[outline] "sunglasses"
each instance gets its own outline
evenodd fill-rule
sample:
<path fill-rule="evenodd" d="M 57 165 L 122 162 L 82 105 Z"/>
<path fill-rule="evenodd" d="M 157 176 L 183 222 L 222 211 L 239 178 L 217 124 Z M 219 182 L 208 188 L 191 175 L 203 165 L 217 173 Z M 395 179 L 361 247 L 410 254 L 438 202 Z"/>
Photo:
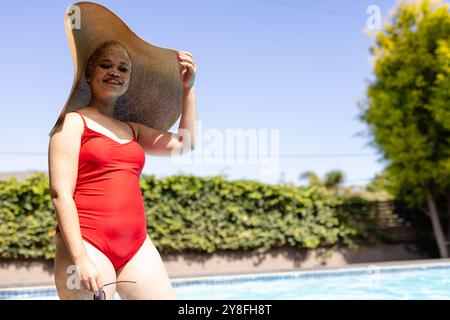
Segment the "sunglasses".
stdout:
<path fill-rule="evenodd" d="M 103 285 L 101 289 L 100 287 L 99 294 L 94 294 L 93 299 L 94 300 L 106 300 L 106 294 L 104 290 L 103 289 L 104 287 L 112 284 L 125 282 L 132 283 L 137 283 L 133 281 L 116 281 L 118 282 L 113 282 Z"/>

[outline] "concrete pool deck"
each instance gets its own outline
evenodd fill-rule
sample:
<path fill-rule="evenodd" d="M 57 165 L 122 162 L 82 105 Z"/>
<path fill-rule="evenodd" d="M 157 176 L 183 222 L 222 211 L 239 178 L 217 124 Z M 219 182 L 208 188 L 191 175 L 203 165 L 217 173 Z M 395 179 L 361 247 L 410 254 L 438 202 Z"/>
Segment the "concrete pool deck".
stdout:
<path fill-rule="evenodd" d="M 241 251 L 229 252 L 220 252 L 211 254 L 191 253 L 161 254 L 164 264 L 171 279 L 184 279 L 219 275 L 248 274 L 254 274 L 272 272 L 300 271 L 333 269 L 352 266 L 357 267 L 371 266 L 375 263 L 379 266 L 393 264 L 409 264 L 413 262 L 444 262 L 450 259 L 430 259 L 417 253 L 408 244 L 400 244 L 390 245 L 385 244 L 360 247 L 358 250 L 342 249 L 334 252 L 328 258 L 320 260 L 318 251 L 314 250 L 303 252 L 290 247 L 273 249 L 265 253 L 259 254 L 252 252 Z M 5 259 L 0 261 L 0 288 L 52 285 L 54 281 L 53 276 L 53 260 L 21 260 Z"/>

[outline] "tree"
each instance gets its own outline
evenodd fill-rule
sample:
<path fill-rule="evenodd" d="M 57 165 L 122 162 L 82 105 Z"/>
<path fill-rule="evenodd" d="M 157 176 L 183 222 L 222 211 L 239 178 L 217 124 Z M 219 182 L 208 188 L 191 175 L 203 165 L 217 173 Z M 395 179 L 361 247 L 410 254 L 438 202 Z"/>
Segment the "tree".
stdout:
<path fill-rule="evenodd" d="M 344 175 L 342 171 L 338 170 L 331 170 L 325 174 L 324 178 L 320 179 L 317 175 L 317 174 L 312 171 L 307 171 L 302 173 L 299 178 L 302 180 L 307 179 L 310 185 L 317 185 L 324 186 L 329 189 L 336 189 L 343 183 L 344 179 Z"/>
<path fill-rule="evenodd" d="M 333 170 L 326 173 L 323 184 L 324 184 L 324 186 L 330 189 L 335 189 L 337 188 L 343 183 L 344 179 L 344 175 L 342 171 L 338 170 Z"/>
<path fill-rule="evenodd" d="M 306 171 L 301 174 L 299 178 L 301 180 L 308 180 L 309 185 L 321 185 L 321 182 L 319 178 L 315 172 L 311 171 Z"/>
<path fill-rule="evenodd" d="M 382 191 L 389 192 L 390 190 L 390 180 L 388 175 L 386 171 L 379 172 L 381 173 L 376 174 L 374 178 L 366 185 L 366 190 L 370 192 L 378 192 Z"/>
<path fill-rule="evenodd" d="M 444 258 L 449 257 L 436 201 L 444 195 L 450 204 L 450 27 L 450 15 L 447 3 L 442 5 L 440 1 L 422 0 L 413 2 L 401 2 L 396 9 L 392 18 L 376 36 L 374 45 L 370 49 L 375 61 L 374 70 L 375 80 L 368 85 L 365 109 L 359 117 L 368 124 L 373 143 L 387 164 L 386 171 L 392 179 L 391 183 L 398 197 L 402 198 L 410 206 L 419 208 L 430 217 L 440 256 Z"/>

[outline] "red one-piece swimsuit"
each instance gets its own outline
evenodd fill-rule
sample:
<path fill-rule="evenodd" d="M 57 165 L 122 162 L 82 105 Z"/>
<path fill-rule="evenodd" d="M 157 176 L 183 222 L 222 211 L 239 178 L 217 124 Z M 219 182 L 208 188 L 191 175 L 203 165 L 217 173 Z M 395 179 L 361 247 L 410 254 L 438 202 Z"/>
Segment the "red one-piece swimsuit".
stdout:
<path fill-rule="evenodd" d="M 133 140 L 126 143 L 120 143 L 107 136 L 87 127 L 85 119 L 80 112 L 76 111 L 83 118 L 84 127 L 79 154 L 78 174 L 73 197 L 78 213 L 81 234 L 83 239 L 98 249 L 109 258 L 116 270 L 126 264 L 138 251 L 146 239 L 147 234 L 145 209 L 140 188 L 140 177 L 145 161 L 145 152 L 136 140 L 135 133 L 131 125 L 127 122 L 133 132 Z M 60 232 L 58 225 L 55 232 Z"/>

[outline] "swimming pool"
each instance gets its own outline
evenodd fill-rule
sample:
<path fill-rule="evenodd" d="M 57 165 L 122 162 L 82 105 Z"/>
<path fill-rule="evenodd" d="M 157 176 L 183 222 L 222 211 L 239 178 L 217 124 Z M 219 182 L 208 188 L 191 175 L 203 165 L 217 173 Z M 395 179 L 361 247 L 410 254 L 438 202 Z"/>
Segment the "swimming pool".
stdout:
<path fill-rule="evenodd" d="M 228 300 L 259 299 L 291 300 L 312 299 L 316 300 L 341 299 L 355 300 L 360 299 L 380 300 L 391 299 L 395 300 L 406 299 L 450 299 L 450 262 L 440 263 L 407 264 L 387 266 L 371 265 L 363 267 L 351 267 L 318 271 L 314 270 L 267 273 L 173 279 L 172 283 L 178 299 L 211 300 L 221 299 Z M 59 299 L 53 286 L 28 288 L 0 289 L 0 299 L 33 299 L 49 300 Z M 120 299 L 120 295 L 116 294 L 116 299 Z"/>

